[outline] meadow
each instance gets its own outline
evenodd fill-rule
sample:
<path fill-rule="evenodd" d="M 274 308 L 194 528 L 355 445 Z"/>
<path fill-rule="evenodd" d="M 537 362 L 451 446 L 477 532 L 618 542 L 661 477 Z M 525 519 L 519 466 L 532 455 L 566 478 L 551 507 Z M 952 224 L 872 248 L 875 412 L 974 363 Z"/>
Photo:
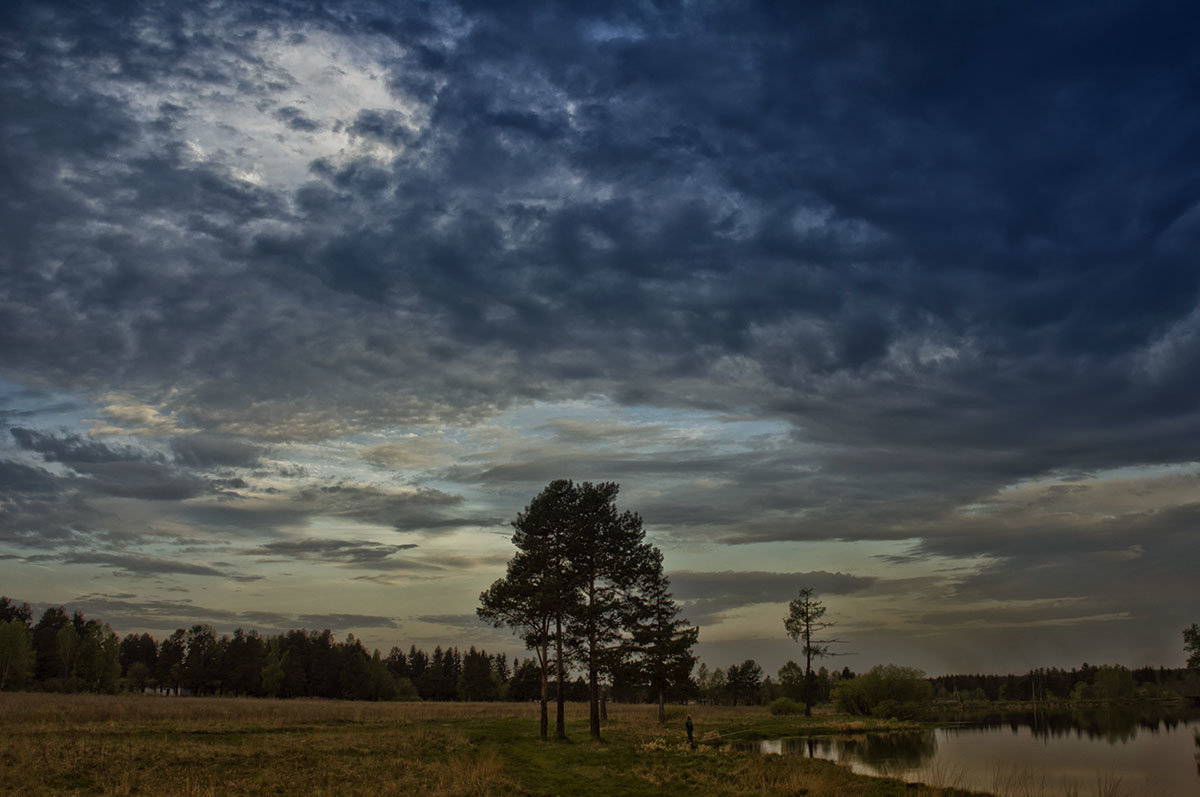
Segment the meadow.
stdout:
<path fill-rule="evenodd" d="M 541 742 L 537 737 L 537 704 L 489 703 L 378 703 L 331 701 L 0 693 L 0 792 L 7 794 L 140 794 L 223 795 L 234 794 L 663 795 L 695 793 L 709 795 L 953 795 L 959 792 L 859 776 L 826 761 L 726 750 L 723 743 L 737 738 L 869 730 L 885 723 L 835 716 L 773 717 L 763 708 L 690 706 L 700 744 L 694 751 L 685 743 L 682 708 L 674 707 L 666 727 L 657 724 L 654 706 L 611 705 L 602 743 L 588 738 L 586 704 L 568 704 L 568 742 Z"/>

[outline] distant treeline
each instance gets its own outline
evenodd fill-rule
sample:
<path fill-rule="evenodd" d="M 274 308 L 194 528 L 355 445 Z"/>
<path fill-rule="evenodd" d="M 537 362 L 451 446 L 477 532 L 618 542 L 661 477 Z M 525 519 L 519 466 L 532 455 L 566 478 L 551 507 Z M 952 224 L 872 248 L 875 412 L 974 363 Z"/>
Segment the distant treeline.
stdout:
<path fill-rule="evenodd" d="M 30 607 L 0 596 L 0 689 L 29 689 L 62 692 L 156 691 L 173 694 L 273 697 L 314 697 L 365 700 L 424 700 L 443 701 L 536 700 L 540 693 L 540 671 L 533 659 L 508 661 L 506 654 L 438 646 L 430 653 L 411 645 L 407 652 L 396 646 L 385 656 L 379 650 L 369 651 L 352 635 L 338 643 L 330 631 L 293 630 L 276 636 L 263 636 L 253 630 L 218 636 L 210 626 L 201 624 L 178 630 L 160 642 L 147 633 L 119 636 L 105 623 L 59 607 L 48 608 L 34 624 Z M 564 684 L 569 700 L 586 700 L 586 684 L 581 678 Z"/>
<path fill-rule="evenodd" d="M 431 653 L 412 646 L 406 651 L 394 646 L 387 655 L 369 650 L 351 635 L 339 643 L 330 630 L 297 630 L 266 637 L 253 630 L 218 636 L 209 625 L 195 624 L 158 641 L 148 634 L 130 634 L 120 638 L 106 623 L 50 606 L 34 624 L 30 607 L 0 596 L 0 689 L 28 689 L 64 692 L 160 691 L 173 694 L 332 698 L 370 700 L 492 701 L 497 700 L 530 701 L 540 698 L 541 670 L 534 658 L 508 660 L 506 654 L 438 645 Z M 1084 665 L 1076 669 L 1040 668 L 1021 675 L 948 675 L 929 678 L 935 699 L 967 701 L 1068 700 L 1113 700 L 1200 695 L 1200 673 L 1186 669 Z M 798 699 L 803 687 L 803 669 L 790 661 L 772 679 L 750 658 L 740 664 L 712 670 L 702 663 L 696 675 L 668 690 L 668 698 L 718 704 L 765 704 L 782 697 Z M 654 691 L 636 669 L 615 668 L 606 696 L 620 701 L 644 701 L 654 698 Z M 813 679 L 818 702 L 828 701 L 839 684 L 855 679 L 854 671 L 820 669 Z M 563 680 L 566 700 L 588 700 L 588 685 L 582 677 Z"/>
<path fill-rule="evenodd" d="M 997 675 L 949 675 L 927 678 L 919 671 L 905 668 L 907 675 L 929 682 L 931 699 L 944 700 L 1004 702 L 1030 700 L 1102 700 L 1166 699 L 1200 695 L 1200 670 L 1144 667 L 1131 670 L 1119 665 L 1094 666 L 1086 663 L 1074 669 L 1040 668 L 1021 674 Z M 710 670 L 706 664 L 701 664 L 695 678 L 697 688 L 694 697 L 707 704 L 769 704 L 781 697 L 800 701 L 804 687 L 804 668 L 790 660 L 779 670 L 776 678 L 763 674 L 762 669 L 754 660 L 748 659 L 741 664 Z M 815 703 L 832 700 L 839 688 L 859 676 L 848 667 L 831 671 L 821 667 L 814 675 L 813 684 Z"/>
<path fill-rule="evenodd" d="M 945 675 L 929 679 L 934 688 L 935 698 L 944 699 L 1003 701 L 1034 700 L 1118 700 L 1144 698 L 1153 699 L 1195 694 L 1200 682 L 1198 674 L 1185 668 L 1142 667 L 1133 670 L 1117 665 L 1094 666 L 1085 663 L 1078 669 L 1039 668 L 1022 675 Z"/>

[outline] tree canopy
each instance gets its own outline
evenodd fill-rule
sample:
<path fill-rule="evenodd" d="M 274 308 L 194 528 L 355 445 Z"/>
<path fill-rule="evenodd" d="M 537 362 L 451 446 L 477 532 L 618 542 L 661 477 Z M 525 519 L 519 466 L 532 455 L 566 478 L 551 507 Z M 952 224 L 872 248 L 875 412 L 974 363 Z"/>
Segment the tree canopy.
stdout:
<path fill-rule="evenodd" d="M 805 716 L 811 716 L 812 707 L 816 700 L 813 680 L 812 659 L 826 657 L 832 655 L 831 646 L 836 640 L 815 638 L 823 631 L 833 626 L 835 622 L 823 620 L 827 608 L 816 597 L 813 589 L 806 587 L 800 589 L 797 597 L 789 603 L 789 614 L 784 619 L 785 629 L 792 639 L 801 643 L 805 658 L 804 691 Z"/>
<path fill-rule="evenodd" d="M 543 739 L 548 737 L 548 685 L 552 643 L 555 649 L 554 662 L 556 670 L 556 737 L 565 739 L 565 669 L 563 637 L 567 614 L 577 597 L 572 576 L 566 567 L 570 535 L 576 515 L 577 495 L 573 483 L 565 479 L 549 483 L 512 522 L 514 530 L 512 541 L 517 550 L 507 565 L 506 574 L 481 594 L 477 614 L 497 627 L 507 626 L 520 635 L 526 646 L 535 652 L 541 669 L 540 732 Z"/>
<path fill-rule="evenodd" d="M 641 519 L 635 512 L 617 510 L 618 484 L 556 480 L 547 485 L 513 522 L 515 552 L 504 575 L 481 594 L 478 615 L 498 626 L 510 626 L 536 654 L 542 671 L 542 737 L 547 735 L 545 690 L 553 657 L 558 707 L 555 735 L 565 738 L 563 707 L 566 674 L 573 662 L 586 673 L 591 736 L 600 738 L 600 680 L 616 671 L 637 672 L 661 690 L 674 681 L 687 680 L 694 660 L 689 655 L 697 635 L 696 629 L 688 629 L 667 589 L 669 583 L 662 571 L 662 553 L 646 542 Z"/>
<path fill-rule="evenodd" d="M 1193 623 L 1190 627 L 1183 630 L 1183 635 L 1185 652 L 1190 653 L 1187 662 L 1187 668 L 1200 670 L 1200 625 Z"/>
<path fill-rule="evenodd" d="M 663 570 L 661 552 L 657 549 L 651 549 L 649 566 L 640 580 L 634 598 L 634 622 L 632 630 L 632 647 L 636 654 L 641 679 L 652 687 L 658 701 L 658 721 L 665 723 L 664 695 L 673 685 L 688 682 L 696 658 L 691 651 L 698 640 L 699 629 L 688 624 L 687 620 L 679 616 L 680 610 L 669 591 L 670 583 Z"/>

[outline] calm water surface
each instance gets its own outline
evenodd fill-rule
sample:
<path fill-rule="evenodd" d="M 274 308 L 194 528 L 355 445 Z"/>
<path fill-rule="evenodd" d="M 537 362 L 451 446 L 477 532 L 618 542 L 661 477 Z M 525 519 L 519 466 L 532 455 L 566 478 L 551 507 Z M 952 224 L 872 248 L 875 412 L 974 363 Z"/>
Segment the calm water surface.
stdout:
<path fill-rule="evenodd" d="M 829 759 L 849 765 L 856 772 L 1007 794 L 1077 794 L 1189 796 L 1200 796 L 1200 709 L 1120 706 L 1051 713 L 1009 713 L 978 717 L 957 726 L 924 731 L 772 740 L 734 744 L 740 749 Z"/>

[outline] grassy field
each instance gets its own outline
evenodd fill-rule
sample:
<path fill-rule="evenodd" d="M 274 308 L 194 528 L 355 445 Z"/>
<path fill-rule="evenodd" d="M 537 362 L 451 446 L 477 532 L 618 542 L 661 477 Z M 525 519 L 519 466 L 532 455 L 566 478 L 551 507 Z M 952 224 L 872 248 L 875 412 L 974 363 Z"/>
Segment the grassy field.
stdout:
<path fill-rule="evenodd" d="M 685 744 L 682 709 L 675 709 L 667 727 L 657 725 L 654 706 L 611 705 L 603 743 L 588 738 L 585 705 L 568 705 L 569 742 L 540 742 L 537 738 L 537 706 L 521 704 L 374 703 L 0 693 L 0 792 L 7 794 L 396 794 L 659 795 L 692 793 L 710 795 L 947 795 L 959 793 L 864 777 L 825 761 L 725 751 L 718 742 L 739 738 L 868 729 L 867 725 L 828 715 L 808 719 L 771 717 L 762 707 L 690 707 L 702 745 L 693 751 Z"/>

